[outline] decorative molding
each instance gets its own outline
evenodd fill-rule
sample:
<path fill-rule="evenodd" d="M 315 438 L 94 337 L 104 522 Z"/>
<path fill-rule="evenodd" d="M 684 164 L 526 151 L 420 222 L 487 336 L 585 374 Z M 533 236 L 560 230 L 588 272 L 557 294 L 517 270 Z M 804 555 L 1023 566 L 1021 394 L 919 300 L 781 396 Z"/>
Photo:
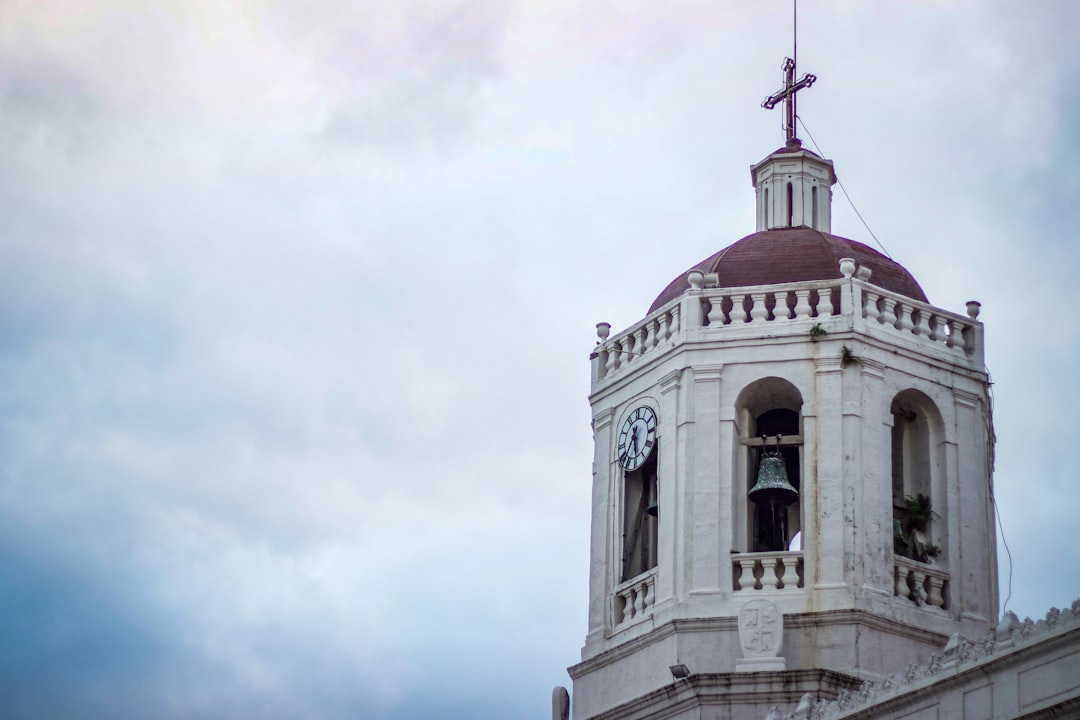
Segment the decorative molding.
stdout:
<path fill-rule="evenodd" d="M 673 390 L 677 390 L 681 385 L 681 381 L 683 368 L 678 368 L 661 376 L 658 382 L 661 394 L 667 394 Z"/>
<path fill-rule="evenodd" d="M 861 362 L 862 374 L 868 377 L 878 380 L 884 380 L 884 372 L 886 368 L 885 364 L 869 358 L 860 358 Z"/>
<path fill-rule="evenodd" d="M 818 375 L 829 374 L 837 374 L 841 373 L 843 369 L 842 364 L 842 357 L 838 355 L 837 356 L 819 357 L 814 359 L 816 372 Z"/>
<path fill-rule="evenodd" d="M 815 705 L 811 714 L 812 720 L 830 720 L 842 716 L 874 718 L 878 711 L 897 704 L 897 697 L 920 686 L 942 680 L 957 680 L 963 671 L 980 663 L 1007 662 L 1018 650 L 1058 635 L 1080 631 L 1080 599 L 1076 599 L 1068 609 L 1051 608 L 1044 619 L 1037 621 L 1027 618 L 1021 623 L 1013 612 L 1007 611 L 996 627 L 988 632 L 981 640 L 971 641 L 957 633 L 951 636 L 941 652 L 933 655 L 925 665 L 910 664 L 904 674 L 893 674 L 879 680 L 866 682 L 855 692 L 842 691 L 836 700 L 821 702 Z M 794 713 L 781 716 L 786 720 L 795 718 Z M 865 715 L 857 711 L 864 708 L 868 709 Z M 870 705 L 880 706 L 870 711 Z"/>
<path fill-rule="evenodd" d="M 597 432 L 609 426 L 612 422 L 615 415 L 615 408 L 611 407 L 607 407 L 593 413 L 592 423 L 594 432 Z"/>
<path fill-rule="evenodd" d="M 962 406 L 972 409 L 978 408 L 982 399 L 979 395 L 957 388 L 953 388 L 953 394 L 955 402 L 958 406 Z"/>
<path fill-rule="evenodd" d="M 704 365 L 696 365 L 693 367 L 694 373 L 694 383 L 715 382 L 719 382 L 721 378 L 721 372 L 724 366 L 723 364 L 708 364 Z"/>

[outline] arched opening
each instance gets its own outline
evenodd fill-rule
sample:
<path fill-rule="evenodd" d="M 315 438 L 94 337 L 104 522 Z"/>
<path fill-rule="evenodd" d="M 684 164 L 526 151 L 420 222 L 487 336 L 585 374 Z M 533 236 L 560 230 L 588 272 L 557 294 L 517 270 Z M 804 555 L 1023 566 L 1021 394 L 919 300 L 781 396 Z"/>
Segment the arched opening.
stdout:
<path fill-rule="evenodd" d="M 771 377 L 757 381 L 743 390 L 738 401 L 737 412 L 741 444 L 744 448 L 744 481 L 736 491 L 742 538 L 735 538 L 735 548 L 751 552 L 775 552 L 800 549 L 801 534 L 802 442 L 801 419 L 802 398 L 797 388 L 787 380 Z M 774 486 L 786 482 L 794 492 L 762 493 L 759 481 Z M 780 463 L 765 460 L 772 455 L 778 456 Z"/>
<path fill-rule="evenodd" d="M 793 227 L 793 186 L 791 182 L 788 182 L 786 187 L 787 201 L 786 205 L 787 215 L 787 227 Z"/>
<path fill-rule="evenodd" d="M 654 568 L 657 564 L 657 523 L 658 519 L 657 486 L 658 448 L 655 448 L 641 466 L 633 470 L 623 470 L 623 499 L 622 550 L 620 582 L 625 582 Z"/>
<path fill-rule="evenodd" d="M 764 188 L 763 218 L 763 227 L 768 230 L 770 226 L 770 216 L 769 193 L 768 188 Z"/>
<path fill-rule="evenodd" d="M 815 229 L 820 229 L 818 215 L 818 189 L 815 184 L 811 189 L 812 222 L 812 227 Z"/>
<path fill-rule="evenodd" d="M 891 471 L 894 550 L 896 554 L 921 562 L 945 563 L 943 548 L 947 535 L 945 525 L 946 494 L 941 461 L 940 414 L 931 399 L 917 390 L 905 390 L 894 398 L 890 409 L 892 416 L 891 445 Z"/>

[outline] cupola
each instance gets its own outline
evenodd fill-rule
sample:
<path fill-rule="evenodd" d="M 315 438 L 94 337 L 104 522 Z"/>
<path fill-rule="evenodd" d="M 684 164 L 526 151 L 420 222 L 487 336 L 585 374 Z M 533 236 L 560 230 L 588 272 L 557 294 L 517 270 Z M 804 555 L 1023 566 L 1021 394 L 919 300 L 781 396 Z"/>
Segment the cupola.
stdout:
<path fill-rule="evenodd" d="M 831 210 L 832 186 L 836 181 L 833 163 L 802 147 L 799 138 L 792 138 L 786 145 L 751 167 L 751 175 L 757 198 L 756 229 L 760 231 L 804 226 L 826 233 L 831 233 Z"/>

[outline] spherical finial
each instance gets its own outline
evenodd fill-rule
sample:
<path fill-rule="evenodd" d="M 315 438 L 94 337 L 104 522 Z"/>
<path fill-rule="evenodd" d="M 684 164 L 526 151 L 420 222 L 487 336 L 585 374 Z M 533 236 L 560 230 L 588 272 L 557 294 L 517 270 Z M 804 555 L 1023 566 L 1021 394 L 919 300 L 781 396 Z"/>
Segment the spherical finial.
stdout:
<path fill-rule="evenodd" d="M 970 318 L 975 319 L 979 316 L 980 313 L 981 303 L 973 300 L 966 303 L 967 313 Z"/>
<path fill-rule="evenodd" d="M 839 262 L 842 275 L 846 278 L 850 278 L 854 275 L 856 267 L 855 259 L 851 258 L 841 258 Z"/>
<path fill-rule="evenodd" d="M 596 324 L 597 335 L 601 343 L 606 341 L 610 334 L 611 324 L 607 322 L 600 322 Z"/>

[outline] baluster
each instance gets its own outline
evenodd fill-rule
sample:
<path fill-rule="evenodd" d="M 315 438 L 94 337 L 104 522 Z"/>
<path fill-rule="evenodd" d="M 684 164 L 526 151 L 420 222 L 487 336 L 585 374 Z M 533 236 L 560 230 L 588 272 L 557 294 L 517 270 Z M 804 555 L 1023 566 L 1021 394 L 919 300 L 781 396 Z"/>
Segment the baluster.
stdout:
<path fill-rule="evenodd" d="M 765 303 L 766 293 L 755 293 L 750 296 L 753 304 L 750 311 L 750 321 L 755 322 L 764 321 L 768 315 L 768 311 Z"/>
<path fill-rule="evenodd" d="M 724 296 L 710 297 L 710 306 L 708 314 L 708 319 L 710 327 L 718 327 L 726 322 L 725 314 L 722 308 Z"/>
<path fill-rule="evenodd" d="M 779 589 L 782 585 L 782 579 L 784 571 L 784 566 L 779 560 L 779 558 L 773 558 L 771 562 L 763 562 L 763 571 L 762 582 L 764 587 L 766 580 L 772 589 Z"/>
<path fill-rule="evenodd" d="M 914 325 L 912 316 L 913 310 L 912 306 L 897 301 L 896 310 L 898 316 L 897 327 L 901 331 L 910 333 L 913 329 Z"/>
<path fill-rule="evenodd" d="M 798 587 L 798 564 L 799 558 L 794 556 L 784 556 L 781 558 L 782 570 L 781 569 L 783 583 L 785 587 L 790 586 Z"/>
<path fill-rule="evenodd" d="M 773 320 L 786 320 L 790 318 L 791 312 L 788 302 L 789 292 L 775 292 L 771 293 L 774 303 L 772 311 Z"/>
<path fill-rule="evenodd" d="M 917 569 L 913 570 L 913 598 L 918 602 L 924 601 L 926 597 L 926 581 L 927 575 L 925 571 Z"/>
<path fill-rule="evenodd" d="M 742 582 L 745 568 L 742 560 L 736 560 L 734 564 L 734 590 L 738 591 L 743 589 Z"/>
<path fill-rule="evenodd" d="M 908 570 L 905 566 L 896 565 L 895 570 L 895 588 L 894 593 L 895 595 L 906 599 L 910 597 L 910 591 L 908 583 Z"/>
<path fill-rule="evenodd" d="M 621 347 L 620 360 L 620 366 L 623 367 L 632 362 L 633 358 L 633 338 L 629 335 L 625 335 L 620 342 Z"/>
<path fill-rule="evenodd" d="M 795 319 L 810 316 L 812 311 L 809 301 L 810 297 L 810 290 L 795 290 L 796 302 L 794 309 L 794 315 Z"/>
<path fill-rule="evenodd" d="M 881 321 L 880 313 L 878 305 L 881 295 L 864 289 L 864 316 L 869 320 Z"/>
<path fill-rule="evenodd" d="M 606 375 L 613 373 L 618 367 L 619 350 L 617 341 L 613 341 L 609 346 L 607 353 L 607 358 Z"/>
<path fill-rule="evenodd" d="M 813 314 L 817 317 L 824 315 L 833 315 L 832 297 L 829 293 L 828 288 L 818 289 L 818 301 L 813 303 Z M 827 308 L 828 312 L 824 312 Z"/>
<path fill-rule="evenodd" d="M 680 323 L 681 319 L 680 314 L 679 307 L 675 305 L 670 312 L 671 319 L 669 327 L 669 337 L 679 334 L 680 328 Z"/>
<path fill-rule="evenodd" d="M 648 347 L 645 340 L 649 339 L 649 334 L 646 325 L 642 325 L 635 333 L 635 340 L 634 345 L 640 355 L 644 355 L 647 351 Z"/>
<path fill-rule="evenodd" d="M 764 582 L 766 580 L 765 575 L 765 566 L 760 559 L 754 559 L 752 567 L 752 573 L 754 577 L 754 590 L 762 589 L 765 587 Z"/>
<path fill-rule="evenodd" d="M 783 558 L 778 558 L 774 566 L 774 571 L 776 576 L 775 589 L 782 589 L 786 584 L 785 579 L 787 576 L 787 564 L 785 563 Z"/>
<path fill-rule="evenodd" d="M 945 344 L 950 348 L 959 346 L 962 342 L 962 338 L 960 330 L 960 322 L 954 319 L 948 319 L 946 323 L 949 333 Z"/>
<path fill-rule="evenodd" d="M 657 342 L 658 344 L 666 342 L 670 335 L 668 321 L 668 313 L 663 313 L 657 320 L 659 327 L 657 334 Z"/>
<path fill-rule="evenodd" d="M 924 309 L 917 310 L 917 322 L 914 328 L 913 333 L 920 336 L 929 337 L 931 333 L 931 330 L 929 322 L 929 312 Z"/>
<path fill-rule="evenodd" d="M 746 302 L 747 296 L 732 296 L 732 306 L 730 315 L 732 323 L 743 323 L 752 321 L 746 307 Z"/>
<path fill-rule="evenodd" d="M 931 327 L 930 338 L 932 341 L 944 343 L 947 339 L 945 328 L 945 320 L 940 316 L 935 314 L 930 316 L 930 329 Z"/>
<path fill-rule="evenodd" d="M 897 321 L 896 302 L 888 298 L 883 298 L 880 320 L 883 324 L 895 327 Z"/>
<path fill-rule="evenodd" d="M 929 583 L 928 604 L 937 607 L 943 608 L 945 604 L 943 594 L 944 578 L 931 575 L 928 579 Z"/>
<path fill-rule="evenodd" d="M 635 616 L 643 614 L 645 605 L 645 585 L 643 584 L 636 587 L 634 593 L 634 614 Z"/>
<path fill-rule="evenodd" d="M 606 348 L 603 347 L 597 350 L 598 372 L 598 379 L 602 379 L 607 376 L 608 370 L 608 362 L 609 354 Z"/>
<path fill-rule="evenodd" d="M 739 560 L 739 581 L 740 579 L 739 589 L 750 590 L 757 588 L 757 580 L 754 575 L 754 570 L 755 560 L 746 558 L 748 559 Z"/>
<path fill-rule="evenodd" d="M 645 594 L 644 604 L 643 607 L 650 610 L 654 604 L 654 595 L 655 589 L 654 584 L 655 578 L 653 577 L 647 580 L 643 587 Z"/>

